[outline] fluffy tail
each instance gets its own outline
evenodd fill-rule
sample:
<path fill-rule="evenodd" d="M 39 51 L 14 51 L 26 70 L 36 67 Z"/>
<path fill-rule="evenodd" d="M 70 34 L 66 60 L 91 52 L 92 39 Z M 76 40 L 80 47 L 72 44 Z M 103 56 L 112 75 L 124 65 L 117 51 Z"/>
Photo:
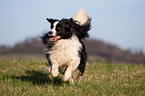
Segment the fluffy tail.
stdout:
<path fill-rule="evenodd" d="M 85 25 L 90 21 L 87 13 L 85 9 L 81 8 L 78 12 L 73 15 L 73 18 L 76 22 L 77 23 L 81 26 Z"/>
<path fill-rule="evenodd" d="M 80 11 L 73 15 L 73 19 L 75 23 L 74 24 L 73 28 L 74 28 L 75 33 L 79 39 L 83 39 L 87 37 L 89 37 L 88 31 L 91 29 L 91 24 L 90 26 L 91 20 L 91 18 L 89 18 L 87 13 L 86 10 L 85 11 L 82 7 L 80 10 Z"/>

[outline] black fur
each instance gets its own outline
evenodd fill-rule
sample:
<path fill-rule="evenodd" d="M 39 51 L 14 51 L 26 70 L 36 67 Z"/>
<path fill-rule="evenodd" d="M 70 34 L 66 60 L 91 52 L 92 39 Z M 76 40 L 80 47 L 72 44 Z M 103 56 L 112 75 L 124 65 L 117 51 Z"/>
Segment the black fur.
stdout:
<path fill-rule="evenodd" d="M 48 41 L 50 40 L 49 39 L 53 37 L 51 36 L 49 36 L 48 33 L 44 33 L 46 34 L 43 34 L 43 36 L 38 36 L 40 37 L 43 44 L 46 45 L 47 50 L 48 49 L 52 47 L 53 45 L 53 43 Z"/>
<path fill-rule="evenodd" d="M 46 18 L 49 23 L 50 21 L 51 25 L 50 27 L 52 30 L 54 22 L 58 21 L 60 20 L 54 19 L 51 18 L 51 19 Z"/>
<path fill-rule="evenodd" d="M 57 35 L 62 37 L 60 38 L 63 39 L 67 39 L 71 37 L 73 33 L 71 30 L 72 28 L 72 24 L 70 20 L 66 19 L 62 19 L 57 25 L 56 27 Z M 58 29 L 59 28 L 61 29 Z"/>
<path fill-rule="evenodd" d="M 79 53 L 80 57 L 81 58 L 80 63 L 78 67 L 78 68 L 80 72 L 81 77 L 82 76 L 85 70 L 86 65 L 87 57 L 86 49 L 84 44 L 80 39 L 80 41 L 82 45 L 82 49 Z"/>
<path fill-rule="evenodd" d="M 88 32 L 91 28 L 90 22 L 91 24 L 91 17 L 88 22 L 86 23 L 88 24 L 86 24 L 82 26 L 81 26 L 76 23 L 75 22 L 74 20 L 73 27 L 74 31 L 78 38 L 81 39 L 88 38 L 89 37 Z"/>

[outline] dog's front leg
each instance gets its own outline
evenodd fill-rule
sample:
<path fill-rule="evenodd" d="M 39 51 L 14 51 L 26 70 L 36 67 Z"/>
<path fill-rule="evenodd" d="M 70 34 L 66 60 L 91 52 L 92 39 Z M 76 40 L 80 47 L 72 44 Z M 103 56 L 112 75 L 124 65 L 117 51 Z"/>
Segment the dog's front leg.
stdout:
<path fill-rule="evenodd" d="M 58 76 L 58 66 L 59 68 L 58 64 L 54 63 L 56 64 L 52 64 L 52 71 L 51 71 L 53 76 L 56 77 Z"/>
<path fill-rule="evenodd" d="M 68 66 L 67 70 L 66 70 L 63 78 L 63 82 L 64 81 L 70 80 L 69 79 L 71 76 L 73 71 L 73 67 L 72 66 Z"/>

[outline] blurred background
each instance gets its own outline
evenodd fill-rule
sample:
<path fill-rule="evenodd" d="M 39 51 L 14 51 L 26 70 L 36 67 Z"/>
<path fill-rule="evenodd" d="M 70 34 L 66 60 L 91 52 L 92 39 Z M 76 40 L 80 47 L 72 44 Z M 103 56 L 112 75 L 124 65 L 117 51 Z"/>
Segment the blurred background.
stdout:
<path fill-rule="evenodd" d="M 145 63 L 145 0 L 87 0 L 74 0 L 70 1 L 66 0 L 20 0 L 0 0 L 0 56 L 4 56 L 17 54 L 34 55 L 44 55 L 43 46 L 38 36 L 40 36 L 50 30 L 50 25 L 46 20 L 46 18 L 54 18 L 58 19 L 65 18 L 71 18 L 74 13 L 76 13 L 82 6 L 87 11 L 89 15 L 92 19 L 92 28 L 89 32 L 90 38 L 83 41 L 86 45 L 90 60 L 94 60 L 106 62 L 114 62 L 112 63 L 120 62 L 135 63 L 140 64 Z"/>

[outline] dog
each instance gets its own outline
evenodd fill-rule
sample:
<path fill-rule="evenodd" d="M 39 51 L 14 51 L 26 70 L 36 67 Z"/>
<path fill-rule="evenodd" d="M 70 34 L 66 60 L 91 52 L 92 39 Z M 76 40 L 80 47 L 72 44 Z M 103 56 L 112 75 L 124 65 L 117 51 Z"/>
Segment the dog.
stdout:
<path fill-rule="evenodd" d="M 64 73 L 63 80 L 64 81 L 68 81 L 73 84 L 74 84 L 74 80 L 73 79 L 72 74 L 76 69 L 77 71 L 77 76 L 74 77 L 80 79 L 81 79 L 83 74 L 85 70 L 86 65 L 87 57 L 86 49 L 84 44 L 82 41 L 82 39 L 89 37 L 88 32 L 91 28 L 91 17 L 90 19 L 86 11 L 82 8 L 75 14 L 74 14 L 72 18 L 68 19 L 63 18 L 62 20 L 47 18 L 47 21 L 51 23 L 51 30 L 42 36 L 41 35 L 41 40 L 46 47 L 47 48 L 46 57 L 48 61 L 50 66 L 49 65 L 48 70 L 52 72 L 53 77 L 57 77 L 59 72 Z"/>

